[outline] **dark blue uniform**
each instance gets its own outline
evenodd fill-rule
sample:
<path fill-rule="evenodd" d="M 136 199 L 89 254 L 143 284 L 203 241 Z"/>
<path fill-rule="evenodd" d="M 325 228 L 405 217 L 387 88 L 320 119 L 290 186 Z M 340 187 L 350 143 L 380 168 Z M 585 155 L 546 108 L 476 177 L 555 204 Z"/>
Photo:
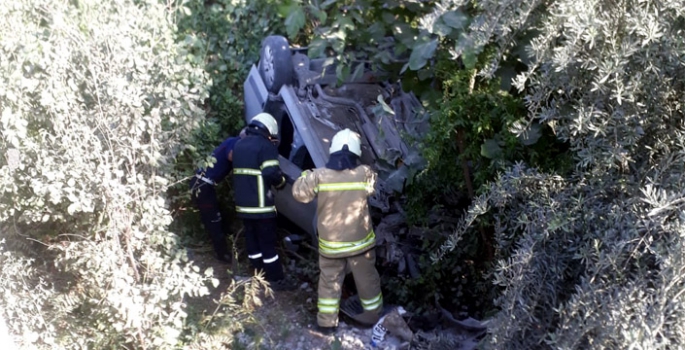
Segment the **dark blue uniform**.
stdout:
<path fill-rule="evenodd" d="M 212 155 L 216 160 L 213 166 L 205 169 L 199 169 L 196 174 L 191 180 L 190 185 L 193 199 L 200 213 L 203 224 L 211 239 L 217 258 L 224 261 L 230 261 L 230 254 L 226 243 L 224 229 L 221 212 L 216 195 L 215 185 L 221 182 L 229 174 L 232 169 L 232 162 L 227 158 L 240 137 L 231 137 L 222 142 L 213 152 Z"/>
<path fill-rule="evenodd" d="M 237 216 L 243 219 L 246 244 L 249 260 L 252 266 L 258 269 L 264 268 L 267 280 L 271 282 L 284 280 L 284 273 L 276 249 L 277 232 L 276 219 L 277 214 L 273 194 L 271 187 L 278 189 L 285 187 L 286 181 L 279 167 L 277 147 L 269 140 L 267 132 L 257 128 L 249 128 L 246 132 L 247 136 L 239 141 L 235 146 L 233 156 L 234 174 L 233 178 L 234 188 L 234 197 Z"/>

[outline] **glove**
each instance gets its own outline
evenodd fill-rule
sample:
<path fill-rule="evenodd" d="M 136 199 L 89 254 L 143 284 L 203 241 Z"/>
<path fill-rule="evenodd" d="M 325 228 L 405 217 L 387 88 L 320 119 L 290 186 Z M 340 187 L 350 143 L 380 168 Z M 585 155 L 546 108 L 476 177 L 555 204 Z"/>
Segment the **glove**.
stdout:
<path fill-rule="evenodd" d="M 309 175 L 309 174 L 313 172 L 311 169 L 306 169 L 308 170 L 304 170 L 301 174 L 300 177 L 305 177 Z"/>
<path fill-rule="evenodd" d="M 295 181 L 295 179 L 294 179 L 290 176 L 289 175 L 284 173 L 283 175 L 285 179 L 287 184 L 293 185 Z"/>
<path fill-rule="evenodd" d="M 281 190 L 284 188 L 285 188 L 287 181 L 287 175 L 283 174 L 282 176 L 283 180 L 279 185 L 274 186 L 275 189 L 280 191 Z"/>

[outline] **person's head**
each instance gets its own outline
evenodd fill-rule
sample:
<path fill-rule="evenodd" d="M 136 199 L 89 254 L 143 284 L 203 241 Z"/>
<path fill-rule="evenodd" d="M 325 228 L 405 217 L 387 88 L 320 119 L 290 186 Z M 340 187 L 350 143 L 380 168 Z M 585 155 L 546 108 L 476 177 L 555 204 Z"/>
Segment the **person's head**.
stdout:
<path fill-rule="evenodd" d="M 260 130 L 266 134 L 272 141 L 278 139 L 278 126 L 276 121 L 273 116 L 268 113 L 259 113 L 252 118 L 248 124 L 248 128 L 255 128 Z"/>
<path fill-rule="evenodd" d="M 361 156 L 361 138 L 359 134 L 351 130 L 346 128 L 336 133 L 332 139 L 329 154 L 333 154 L 342 151 L 347 150 L 352 153 L 359 157 Z"/>

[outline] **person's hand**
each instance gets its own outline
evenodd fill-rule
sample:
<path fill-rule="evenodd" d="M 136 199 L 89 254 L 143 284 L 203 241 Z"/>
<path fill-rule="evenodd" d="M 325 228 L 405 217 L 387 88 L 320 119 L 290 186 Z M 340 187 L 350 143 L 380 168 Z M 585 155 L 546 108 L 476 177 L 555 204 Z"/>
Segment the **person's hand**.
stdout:
<path fill-rule="evenodd" d="M 295 181 L 295 179 L 290 176 L 289 175 L 284 173 L 283 175 L 285 179 L 287 184 L 293 185 Z"/>
<path fill-rule="evenodd" d="M 283 181 L 278 185 L 273 187 L 275 188 L 275 189 L 280 191 L 281 190 L 286 186 L 288 179 L 287 175 L 283 174 L 282 177 L 283 177 Z"/>

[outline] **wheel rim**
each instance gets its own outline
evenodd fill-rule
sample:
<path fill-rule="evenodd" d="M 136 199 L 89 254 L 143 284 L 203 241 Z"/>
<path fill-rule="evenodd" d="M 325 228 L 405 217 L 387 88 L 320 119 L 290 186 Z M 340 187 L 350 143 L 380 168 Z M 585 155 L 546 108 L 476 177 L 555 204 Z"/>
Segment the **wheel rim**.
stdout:
<path fill-rule="evenodd" d="M 269 87 L 273 85 L 275 79 L 274 58 L 273 53 L 270 47 L 266 46 L 264 51 L 264 55 L 263 60 L 264 58 L 264 73 L 266 82 Z"/>

